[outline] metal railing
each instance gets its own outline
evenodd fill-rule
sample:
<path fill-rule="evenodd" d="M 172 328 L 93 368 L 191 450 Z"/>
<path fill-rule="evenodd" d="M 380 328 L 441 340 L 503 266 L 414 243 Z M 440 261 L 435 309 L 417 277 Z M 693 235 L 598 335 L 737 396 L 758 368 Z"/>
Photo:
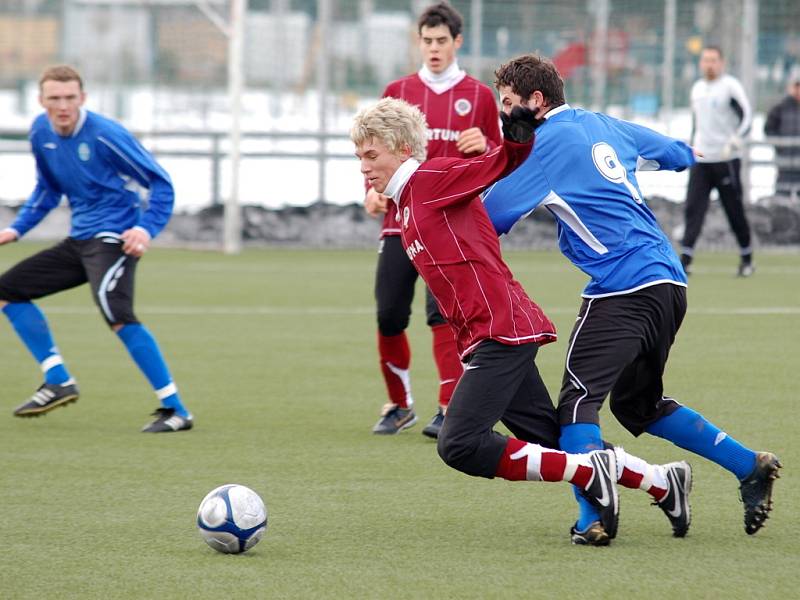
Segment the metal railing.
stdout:
<path fill-rule="evenodd" d="M 228 145 L 229 133 L 221 131 L 206 132 L 162 130 L 158 131 L 132 131 L 133 135 L 156 157 L 191 158 L 210 160 L 210 173 L 211 205 L 219 205 L 223 203 L 221 184 L 222 163 L 229 157 Z M 242 159 L 302 159 L 314 161 L 321 166 L 329 159 L 353 159 L 353 153 L 328 151 L 327 144 L 332 141 L 349 142 L 349 136 L 345 133 L 283 132 L 249 132 L 242 134 L 242 146 L 246 147 L 251 141 L 307 141 L 316 142 L 316 149 L 309 151 L 259 150 L 242 150 L 240 154 Z M 0 129 L 0 162 L 3 155 L 18 155 L 31 153 L 26 130 Z M 187 144 L 182 148 L 165 148 L 163 142 L 175 142 L 181 140 L 206 141 L 203 148 L 196 147 L 200 144 Z M 325 199 L 324 190 L 318 189 L 318 199 Z M 324 186 L 324 178 L 320 178 L 319 187 Z M 0 198 L 0 203 L 8 199 Z"/>
<path fill-rule="evenodd" d="M 212 205 L 221 205 L 223 201 L 221 183 L 222 164 L 228 157 L 228 133 L 223 131 L 202 132 L 196 131 L 176 131 L 163 130 L 132 132 L 156 157 L 203 159 L 210 162 L 209 174 Z M 242 135 L 243 147 L 241 154 L 242 159 L 300 159 L 313 161 L 320 165 L 331 159 L 353 159 L 352 153 L 330 151 L 327 147 L 330 142 L 350 142 L 347 133 L 249 132 Z M 751 189 L 749 176 L 753 168 L 763 167 L 788 168 L 800 171 L 800 137 L 767 137 L 762 140 L 747 142 L 747 158 L 743 175 L 747 192 Z M 0 129 L 0 166 L 4 155 L 27 155 L 30 151 L 26 130 Z M 283 142 L 302 141 L 315 142 L 313 150 L 288 151 L 277 149 L 259 150 L 245 149 L 253 142 Z M 795 157 L 782 157 L 776 153 L 769 159 L 759 157 L 772 148 L 796 148 L 799 155 Z M 800 182 L 777 191 L 795 198 L 800 197 Z M 318 189 L 317 199 L 325 199 L 324 190 Z M 0 203 L 11 200 L 0 198 Z M 183 148 L 178 144 L 185 141 Z"/>

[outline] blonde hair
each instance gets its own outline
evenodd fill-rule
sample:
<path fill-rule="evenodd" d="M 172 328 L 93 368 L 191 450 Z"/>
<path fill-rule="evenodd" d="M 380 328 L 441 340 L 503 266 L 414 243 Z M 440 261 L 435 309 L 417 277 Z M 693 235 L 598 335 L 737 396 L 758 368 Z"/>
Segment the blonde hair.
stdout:
<path fill-rule="evenodd" d="M 42 74 L 39 81 L 40 89 L 45 81 L 56 81 L 60 82 L 77 81 L 81 90 L 83 90 L 83 82 L 80 75 L 77 70 L 67 65 L 55 65 L 47 68 Z"/>
<path fill-rule="evenodd" d="M 384 98 L 373 105 L 362 110 L 356 115 L 350 132 L 350 136 L 355 145 L 359 146 L 374 139 L 383 143 L 392 153 L 399 154 L 405 147 L 410 149 L 411 157 L 421 162 L 425 161 L 427 148 L 427 125 L 425 117 L 419 109 L 403 100 L 394 98 Z"/>

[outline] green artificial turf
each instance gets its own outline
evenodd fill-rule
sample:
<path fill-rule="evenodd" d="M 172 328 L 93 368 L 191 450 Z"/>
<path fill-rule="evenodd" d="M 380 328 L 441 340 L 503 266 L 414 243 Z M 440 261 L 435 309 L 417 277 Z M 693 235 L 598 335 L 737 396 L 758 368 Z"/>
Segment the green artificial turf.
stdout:
<path fill-rule="evenodd" d="M 577 509 L 566 484 L 477 480 L 447 468 L 420 430 L 435 411 L 436 383 L 420 283 L 409 333 L 413 351 L 412 383 L 421 424 L 395 437 L 378 437 L 369 433 L 386 398 L 377 363 L 372 285 L 376 257 L 373 251 L 249 250 L 234 258 L 210 252 L 153 249 L 141 263 L 137 283 L 137 314 L 157 337 L 197 427 L 191 432 L 153 436 L 138 432 L 158 402 L 116 338 L 104 325 L 85 287 L 42 300 L 63 357 L 82 389 L 79 402 L 37 419 L 15 419 L 10 412 L 40 384 L 41 372 L 5 321 L 0 322 L 0 499 L 0 599 L 95 598 L 786 598 L 797 595 L 800 537 L 795 518 L 798 502 L 797 390 L 800 350 L 800 254 L 759 253 L 756 276 L 736 280 L 734 254 L 700 254 L 689 286 L 689 311 L 672 352 L 666 375 L 666 393 L 698 410 L 748 446 L 775 451 L 786 465 L 774 491 L 775 509 L 766 529 L 751 537 L 744 533 L 736 480 L 727 471 L 656 438 L 633 438 L 603 409 L 604 437 L 655 463 L 688 459 L 694 466 L 693 523 L 687 538 L 673 540 L 667 519 L 642 492 L 622 490 L 619 536 L 609 548 L 574 547 L 567 536 Z M 560 328 L 560 341 L 542 348 L 536 360 L 552 394 L 557 394 L 567 341 L 585 278 L 556 253 L 510 252 L 507 259 L 520 280 Z M 198 502 L 215 486 L 236 482 L 260 492 L 269 510 L 269 527 L 261 543 L 243 556 L 222 556 L 205 545 L 195 527 Z M 41 247 L 32 243 L 0 248 L 0 271 Z"/>

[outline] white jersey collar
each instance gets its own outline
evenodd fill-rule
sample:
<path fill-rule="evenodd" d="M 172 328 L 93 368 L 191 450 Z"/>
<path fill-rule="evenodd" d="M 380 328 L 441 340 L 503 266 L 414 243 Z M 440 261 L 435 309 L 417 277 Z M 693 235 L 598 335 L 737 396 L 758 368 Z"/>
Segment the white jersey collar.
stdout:
<path fill-rule="evenodd" d="M 407 182 L 420 166 L 420 162 L 413 158 L 410 158 L 403 162 L 391 178 L 384 192 L 385 195 L 393 199 L 394 202 L 399 205 L 399 200 L 402 194 L 404 188 Z"/>
<path fill-rule="evenodd" d="M 81 130 L 87 118 L 88 114 L 87 110 L 82 107 L 80 109 L 79 118 L 73 131 L 70 137 L 76 137 Z"/>
<path fill-rule="evenodd" d="M 556 115 L 567 110 L 571 109 L 569 104 L 566 103 L 550 110 L 544 115 L 544 119 L 548 119 L 552 116 Z"/>
<path fill-rule="evenodd" d="M 81 107 L 79 110 L 79 117 L 77 121 L 72 133 L 68 137 L 76 137 L 80 131 L 86 120 L 87 116 L 87 112 L 85 108 Z M 56 130 L 52 123 L 48 117 L 48 123 L 49 121 L 51 131 L 57 135 L 59 135 Z"/>
<path fill-rule="evenodd" d="M 438 74 L 434 73 L 424 64 L 418 72 L 418 75 L 425 85 L 437 94 L 441 94 L 449 90 L 461 82 L 466 75 L 465 71 L 460 69 L 455 59 L 445 70 Z"/>

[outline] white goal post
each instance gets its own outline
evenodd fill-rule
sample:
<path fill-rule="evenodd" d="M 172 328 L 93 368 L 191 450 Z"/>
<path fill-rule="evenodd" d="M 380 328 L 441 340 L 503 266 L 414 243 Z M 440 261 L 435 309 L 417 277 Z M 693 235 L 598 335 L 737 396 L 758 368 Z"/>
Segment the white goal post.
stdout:
<path fill-rule="evenodd" d="M 230 188 L 225 202 L 224 221 L 223 249 L 226 254 L 238 254 L 241 250 L 241 220 L 239 196 L 242 97 L 244 85 L 243 53 L 244 49 L 244 25 L 247 9 L 247 0 L 67 0 L 75 5 L 115 6 L 195 6 L 228 38 L 228 88 L 231 116 L 229 159 L 231 168 Z M 218 9 L 229 6 L 229 13 L 227 19 Z"/>

